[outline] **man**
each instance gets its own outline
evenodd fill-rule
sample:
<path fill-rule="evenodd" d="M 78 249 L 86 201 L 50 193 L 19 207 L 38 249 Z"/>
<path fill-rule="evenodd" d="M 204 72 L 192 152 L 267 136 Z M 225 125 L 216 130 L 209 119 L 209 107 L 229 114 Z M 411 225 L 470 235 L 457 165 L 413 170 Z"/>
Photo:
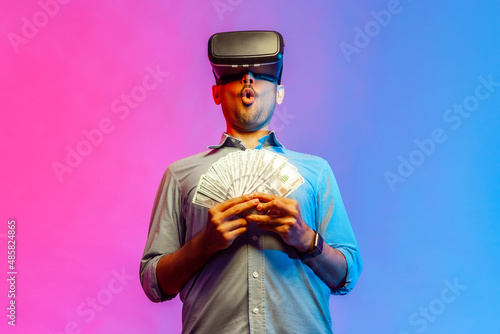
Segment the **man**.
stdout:
<path fill-rule="evenodd" d="M 183 333 L 301 333 L 332 333 L 328 298 L 332 294 L 345 294 L 352 289 L 362 269 L 359 251 L 334 176 L 327 162 L 320 158 L 287 150 L 277 140 L 275 134 L 268 129 L 276 103 L 282 103 L 284 96 L 284 86 L 280 84 L 284 42 L 277 32 L 233 32 L 213 35 L 209 43 L 209 55 L 217 84 L 212 87 L 214 102 L 221 107 L 228 126 L 219 145 L 211 146 L 210 150 L 176 162 L 167 169 L 155 199 L 148 238 L 141 264 L 141 283 L 146 294 L 155 303 L 174 298 L 179 292 L 183 305 Z M 256 192 L 228 200 L 209 208 L 193 203 L 199 179 L 213 164 L 230 153 L 248 149 L 268 150 L 286 158 L 306 181 L 286 198 L 272 194 Z M 263 44 L 270 45 L 272 52 L 259 49 Z M 225 60 L 221 50 L 229 54 Z"/>

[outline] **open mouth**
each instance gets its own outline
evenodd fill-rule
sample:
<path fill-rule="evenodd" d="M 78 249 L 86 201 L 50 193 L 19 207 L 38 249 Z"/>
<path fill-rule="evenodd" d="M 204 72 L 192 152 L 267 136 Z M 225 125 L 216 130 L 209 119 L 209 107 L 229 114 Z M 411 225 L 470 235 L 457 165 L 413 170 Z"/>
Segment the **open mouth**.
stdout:
<path fill-rule="evenodd" d="M 241 97 L 243 104 L 248 105 L 250 105 L 254 102 L 255 98 L 255 92 L 250 88 L 244 88 L 241 93 Z"/>

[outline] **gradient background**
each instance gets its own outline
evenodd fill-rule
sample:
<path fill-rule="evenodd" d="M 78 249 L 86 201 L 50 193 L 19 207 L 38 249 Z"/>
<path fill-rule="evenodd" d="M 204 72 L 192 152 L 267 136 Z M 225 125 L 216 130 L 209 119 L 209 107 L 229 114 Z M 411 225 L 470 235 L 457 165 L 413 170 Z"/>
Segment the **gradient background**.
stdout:
<path fill-rule="evenodd" d="M 334 333 L 498 333 L 500 329 L 499 311 L 500 167 L 500 48 L 500 1 L 437 1 L 423 0 L 334 2 L 325 0 L 305 1 L 220 0 L 214 1 L 81 1 L 27 0 L 3 3 L 0 15 L 0 151 L 2 162 L 1 191 L 0 258 L 7 278 L 7 221 L 15 218 L 17 247 L 16 328 L 7 325 L 8 288 L 6 278 L 0 281 L 1 332 L 36 333 L 180 333 L 181 305 L 179 299 L 155 305 L 146 298 L 139 284 L 138 269 L 146 238 L 153 199 L 165 168 L 175 160 L 197 153 L 218 142 L 225 125 L 220 108 L 213 103 L 210 89 L 214 81 L 206 55 L 206 43 L 212 33 L 231 30 L 264 29 L 280 30 L 286 41 L 283 81 L 287 91 L 283 105 L 278 106 L 272 125 L 286 148 L 325 157 L 334 169 L 363 257 L 364 269 L 355 289 L 348 296 L 330 298 Z M 86 154 L 67 171 L 57 176 L 53 163 L 66 164 L 67 152 L 79 148 Z M 141 89 L 149 68 L 163 72 L 154 90 Z M 90 147 L 84 133 L 98 128 L 104 121 L 108 131 Z M 465 118 L 447 110 L 463 103 L 470 111 Z M 387 181 L 387 172 L 398 174 L 398 167 L 405 176 L 393 183 Z M 121 101 L 123 95 L 136 97 L 132 108 Z M 401 159 L 412 160 L 417 167 L 400 167 Z M 358 49 L 348 55 L 340 48 L 348 44 Z M 389 18 L 381 14 L 389 8 L 394 11 Z M 428 143 L 424 153 L 416 142 Z M 437 130 L 439 142 L 429 142 Z M 481 78 L 494 83 L 482 87 Z"/>

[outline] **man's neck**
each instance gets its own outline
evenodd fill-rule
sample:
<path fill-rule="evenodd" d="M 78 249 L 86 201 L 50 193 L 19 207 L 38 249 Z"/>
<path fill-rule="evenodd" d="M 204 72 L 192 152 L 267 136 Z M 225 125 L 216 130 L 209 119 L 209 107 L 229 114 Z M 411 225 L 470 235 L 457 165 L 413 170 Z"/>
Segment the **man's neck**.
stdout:
<path fill-rule="evenodd" d="M 237 130 L 233 128 L 228 128 L 226 132 L 230 135 L 241 140 L 244 146 L 248 149 L 253 149 L 259 145 L 259 139 L 267 135 L 269 132 L 267 128 L 260 129 L 256 131 L 250 132 L 242 132 Z"/>

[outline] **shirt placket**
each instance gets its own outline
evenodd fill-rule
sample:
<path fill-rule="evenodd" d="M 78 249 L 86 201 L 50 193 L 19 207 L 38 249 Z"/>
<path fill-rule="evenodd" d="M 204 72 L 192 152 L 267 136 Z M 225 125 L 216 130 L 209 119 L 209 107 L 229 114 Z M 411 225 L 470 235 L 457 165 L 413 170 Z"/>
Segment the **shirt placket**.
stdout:
<path fill-rule="evenodd" d="M 263 238 L 261 230 L 251 223 L 248 230 L 248 266 L 247 270 L 248 288 L 249 316 L 250 334 L 258 334 L 265 333 L 265 301 L 264 278 L 264 269 L 265 271 L 263 248 Z"/>

